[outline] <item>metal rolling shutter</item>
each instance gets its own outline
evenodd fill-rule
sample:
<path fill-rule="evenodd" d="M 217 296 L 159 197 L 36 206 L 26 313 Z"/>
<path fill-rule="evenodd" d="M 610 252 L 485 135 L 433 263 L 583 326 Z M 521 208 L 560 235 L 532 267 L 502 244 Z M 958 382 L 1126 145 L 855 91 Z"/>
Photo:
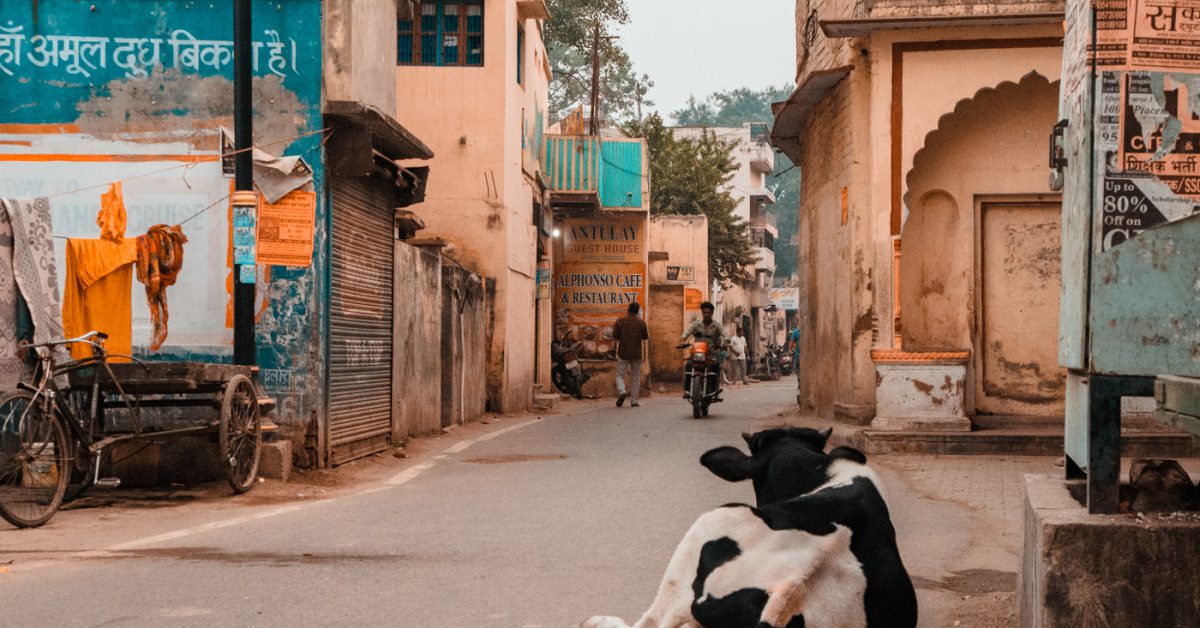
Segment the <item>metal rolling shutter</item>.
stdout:
<path fill-rule="evenodd" d="M 393 229 L 395 200 L 391 194 L 392 185 L 371 177 L 347 177 L 333 180 L 331 302 L 330 306 L 329 441 L 332 463 L 337 464 L 389 447 L 391 437 L 394 242 Z"/>

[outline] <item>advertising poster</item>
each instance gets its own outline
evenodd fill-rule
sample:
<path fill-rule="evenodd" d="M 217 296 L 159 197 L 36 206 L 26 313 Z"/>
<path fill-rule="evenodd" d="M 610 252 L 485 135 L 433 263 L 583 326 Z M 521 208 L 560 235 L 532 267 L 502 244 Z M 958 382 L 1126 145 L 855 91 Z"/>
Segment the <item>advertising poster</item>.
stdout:
<path fill-rule="evenodd" d="M 684 283 L 695 283 L 695 267 L 691 266 L 667 266 L 666 271 L 666 279 L 669 282 Z"/>
<path fill-rule="evenodd" d="M 1100 187 L 1100 251 L 1108 250 L 1155 226 L 1179 220 L 1200 212 L 1200 0 L 1096 0 L 1098 64 L 1101 68 L 1095 125 L 1096 149 L 1104 154 L 1106 165 Z"/>
<path fill-rule="evenodd" d="M 554 280 L 555 335 L 562 342 L 578 345 L 579 356 L 584 359 L 615 359 L 615 344 L 612 337 L 612 328 L 617 319 L 626 315 L 629 303 L 646 304 L 645 263 L 638 263 L 605 264 L 559 263 Z"/>
<path fill-rule="evenodd" d="M 563 220 L 563 250 L 562 261 L 566 263 L 644 263 L 646 259 L 646 218 L 613 217 L 606 214 L 591 218 L 569 219 Z"/>
<path fill-rule="evenodd" d="M 799 309 L 799 288 L 771 288 L 768 293 L 769 299 L 769 303 L 782 310 L 794 311 Z"/>
<path fill-rule="evenodd" d="M 286 195 L 274 204 L 260 203 L 258 221 L 257 261 L 261 264 L 301 267 L 309 267 L 312 259 L 316 196 L 315 192 L 296 190 Z"/>

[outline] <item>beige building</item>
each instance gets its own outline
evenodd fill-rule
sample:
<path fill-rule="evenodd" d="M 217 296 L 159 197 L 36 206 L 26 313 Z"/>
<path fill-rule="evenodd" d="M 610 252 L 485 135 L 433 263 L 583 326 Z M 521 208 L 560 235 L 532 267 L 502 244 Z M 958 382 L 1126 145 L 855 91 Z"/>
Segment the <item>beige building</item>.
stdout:
<path fill-rule="evenodd" d="M 798 164 L 802 179 L 798 263 L 801 292 L 801 405 L 818 413 L 874 423 L 880 429 L 967 429 L 982 416 L 1061 416 L 1064 371 L 1057 366 L 1060 200 L 1049 188 L 1045 140 L 1058 117 L 1057 94 L 1062 61 L 1062 2 L 984 2 L 959 0 L 935 3 L 900 0 L 801 0 L 797 2 L 797 89 L 786 102 L 776 104 L 772 141 Z"/>
<path fill-rule="evenodd" d="M 700 317 L 699 305 L 710 297 L 710 284 L 708 268 L 708 221 L 704 215 L 656 215 L 649 218 L 649 305 L 650 351 L 649 360 L 652 379 L 657 383 L 681 381 L 684 363 L 682 352 L 676 348 L 681 334 L 688 324 Z"/>
<path fill-rule="evenodd" d="M 711 297 L 717 309 L 714 316 L 723 323 L 731 336 L 735 327 L 742 327 L 748 340 L 751 359 L 756 359 L 769 343 L 773 343 L 777 321 L 782 321 L 783 312 L 768 312 L 768 291 L 772 284 L 775 272 L 775 242 L 778 237 L 777 219 L 768 209 L 776 200 L 767 184 L 767 178 L 774 170 L 775 156 L 769 141 L 769 125 L 764 122 L 743 124 L 739 127 L 675 127 L 670 130 L 676 138 L 699 140 L 705 133 L 734 144 L 732 155 L 738 167 L 728 184 L 728 191 L 739 203 L 733 213 L 750 225 L 754 245 L 753 252 L 757 260 L 753 268 L 747 268 L 749 279 L 726 286 L 715 285 L 711 287 Z"/>
<path fill-rule="evenodd" d="M 541 37 L 542 22 L 549 16 L 543 0 L 424 0 L 413 3 L 412 18 L 399 20 L 396 111 L 401 119 L 432 148 L 437 157 L 418 214 L 427 227 L 421 236 L 445 240 L 445 253 L 495 281 L 494 316 L 489 355 L 488 399 L 491 410 L 508 412 L 530 407 L 535 383 L 549 383 L 550 314 L 547 293 L 537 291 L 538 269 L 551 267 L 550 220 L 544 208 L 544 188 L 541 165 L 544 121 L 547 109 L 550 69 Z"/>

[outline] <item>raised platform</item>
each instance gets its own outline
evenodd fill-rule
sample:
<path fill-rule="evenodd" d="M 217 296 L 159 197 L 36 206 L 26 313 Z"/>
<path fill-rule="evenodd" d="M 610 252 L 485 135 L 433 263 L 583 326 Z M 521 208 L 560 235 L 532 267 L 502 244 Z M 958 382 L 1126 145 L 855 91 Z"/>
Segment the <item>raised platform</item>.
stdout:
<path fill-rule="evenodd" d="M 868 454 L 902 453 L 907 454 L 1063 456 L 1064 434 L 1061 418 L 1004 421 L 985 417 L 973 419 L 974 430 L 965 432 L 925 431 L 919 430 L 884 431 L 868 429 L 856 431 L 851 438 L 854 445 Z M 1165 428 L 1145 419 L 1125 421 L 1122 431 L 1122 455 L 1131 457 L 1181 458 L 1200 455 L 1200 448 L 1190 434 Z"/>
<path fill-rule="evenodd" d="M 1200 580 L 1200 512 L 1136 515 L 1092 515 L 1072 496 L 1064 479 L 1031 475 L 1025 477 L 1026 499 L 1023 567 L 1020 572 L 1020 627 L 1025 628 L 1074 628 L 1082 626 L 1200 626 L 1200 606 L 1197 602 Z"/>

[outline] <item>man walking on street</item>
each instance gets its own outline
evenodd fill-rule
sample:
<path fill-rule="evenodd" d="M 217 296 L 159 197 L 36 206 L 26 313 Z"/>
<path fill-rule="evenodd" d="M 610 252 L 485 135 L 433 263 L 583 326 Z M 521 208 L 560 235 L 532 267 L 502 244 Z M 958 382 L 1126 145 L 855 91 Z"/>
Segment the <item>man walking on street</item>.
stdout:
<path fill-rule="evenodd" d="M 743 384 L 748 384 L 746 376 L 746 341 L 740 328 L 737 328 L 733 337 L 729 340 L 729 345 L 731 372 L 731 380 L 735 383 L 739 381 Z"/>
<path fill-rule="evenodd" d="M 643 342 L 649 338 L 646 324 L 638 315 L 641 308 L 636 301 L 628 305 L 628 315 L 617 320 L 613 329 L 613 337 L 617 344 L 617 361 L 616 381 L 618 396 L 616 404 L 620 408 L 628 397 L 632 396 L 631 407 L 638 407 L 640 378 L 643 355 Z M 630 393 L 626 392 L 625 375 L 630 369 Z"/>

